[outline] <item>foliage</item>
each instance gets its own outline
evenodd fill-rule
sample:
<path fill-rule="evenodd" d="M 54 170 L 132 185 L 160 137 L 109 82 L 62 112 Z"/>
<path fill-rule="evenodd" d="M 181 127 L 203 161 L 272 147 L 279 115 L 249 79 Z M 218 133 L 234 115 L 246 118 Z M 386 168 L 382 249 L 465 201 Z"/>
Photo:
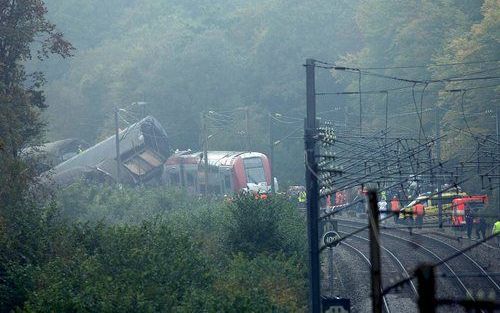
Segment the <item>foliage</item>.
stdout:
<path fill-rule="evenodd" d="M 155 0 L 47 0 L 48 14 L 43 0 L 20 1 L 3 1 L 0 5 L 0 265 L 0 311 L 165 311 L 192 312 L 202 307 L 206 311 L 305 311 L 305 230 L 303 217 L 283 199 L 274 196 L 263 201 L 240 195 L 230 203 L 189 197 L 181 191 L 159 187 L 121 188 L 76 184 L 52 195 L 36 184 L 31 165 L 19 161 L 18 154 L 27 145 L 39 143 L 43 134 L 42 115 L 49 123 L 49 140 L 77 136 L 92 142 L 110 134 L 111 108 L 142 100 L 148 102 L 147 110 L 164 124 L 175 147 L 198 149 L 201 111 L 213 110 L 220 112 L 249 107 L 251 150 L 268 151 L 268 112 L 279 112 L 299 118 L 304 115 L 304 59 L 311 57 L 349 66 L 384 68 L 370 70 L 379 74 L 426 80 L 479 75 L 498 75 L 497 63 L 473 63 L 477 61 L 497 59 L 499 48 L 499 2 L 495 0 L 474 1 L 458 0 L 387 1 L 383 0 L 330 1 L 266 0 L 247 1 Z M 447 139 L 443 143 L 443 157 L 457 163 L 470 157 L 463 149 L 482 143 L 470 133 L 485 137 L 494 133 L 493 111 L 498 105 L 496 79 L 489 86 L 483 81 L 408 84 L 362 75 L 362 90 L 405 88 L 389 92 L 389 126 L 394 133 L 434 137 L 436 111 L 438 126 Z M 276 147 L 275 175 L 283 182 L 298 184 L 302 181 L 303 153 L 300 135 L 289 136 L 296 126 L 286 120 L 276 132 L 276 139 L 289 138 Z M 345 121 L 349 130 L 357 128 L 358 97 L 317 98 L 322 119 L 339 119 L 339 108 L 346 107 Z M 384 124 L 384 97 L 372 94 L 362 96 L 364 129 L 381 129 Z M 241 149 L 242 121 L 236 118 L 234 129 L 211 134 L 210 149 Z M 358 90 L 358 77 L 348 73 L 333 73 L 337 85 L 332 89 L 332 73 L 323 70 L 324 85 L 318 80 L 318 91 Z M 75 51 L 46 16 L 62 27 L 79 51 L 75 58 L 65 59 Z M 471 181 L 466 190 L 481 193 L 479 181 Z M 417 108 L 424 112 L 421 126 L 415 113 Z M 44 60 L 51 54 L 62 56 L 63 60 Z M 444 63 L 469 63 L 450 66 L 435 66 Z M 41 88 L 45 80 L 41 72 L 46 72 L 45 95 Z M 446 92 L 452 89 L 469 89 L 458 93 Z M 134 119 L 133 112 L 124 118 L 129 122 Z"/>
<path fill-rule="evenodd" d="M 305 310 L 306 296 L 305 230 L 304 219 L 284 198 L 272 197 L 265 201 L 256 200 L 248 196 L 238 196 L 231 203 L 215 199 L 209 201 L 190 197 L 178 190 L 166 190 L 161 187 L 120 188 L 79 183 L 57 192 L 38 227 L 39 231 L 30 239 L 36 250 L 38 261 L 24 266 L 10 265 L 5 276 L 13 285 L 0 284 L 7 301 L 1 309 L 17 307 L 22 312 L 68 311 L 83 312 L 114 312 L 118 311 L 139 312 L 189 312 L 201 310 L 208 312 L 232 312 L 253 311 L 300 312 Z M 245 225 L 251 220 L 259 222 Z"/>
<path fill-rule="evenodd" d="M 138 223 L 144 220 L 153 218 L 157 216 L 162 216 L 174 209 L 187 209 L 193 206 L 198 206 L 197 199 L 188 197 L 183 191 L 175 189 L 165 189 L 165 187 L 143 187 L 133 188 L 125 186 L 118 189 L 114 186 L 105 184 L 99 185 L 87 184 L 80 182 L 67 187 L 58 191 L 58 203 L 61 209 L 61 214 L 65 217 L 73 220 L 86 221 L 102 221 L 108 223 Z"/>
<path fill-rule="evenodd" d="M 252 258 L 248 258 L 242 254 L 237 254 L 230 262 L 227 271 L 220 273 L 218 278 L 215 282 L 215 289 L 222 301 L 218 301 L 214 311 L 223 312 L 302 312 L 306 310 L 305 304 L 307 300 L 305 277 L 306 270 L 303 263 L 298 263 L 293 260 L 278 254 L 276 256 L 258 255 Z"/>
<path fill-rule="evenodd" d="M 443 0 L 435 1 L 362 1 L 358 7 L 356 21 L 363 39 L 363 49 L 345 54 L 338 63 L 346 66 L 369 68 L 361 78 L 362 91 L 389 89 L 389 113 L 388 124 L 391 134 L 431 139 L 436 137 L 439 128 L 441 138 L 441 160 L 446 161 L 449 168 L 459 166 L 460 162 L 477 160 L 475 153 L 478 148 L 482 149 L 481 161 L 491 160 L 484 151 L 494 147 L 496 130 L 495 112 L 498 107 L 497 95 L 499 90 L 497 78 L 459 81 L 448 81 L 449 78 L 465 78 L 498 77 L 499 21 L 498 16 L 499 4 L 496 0 L 477 1 Z M 364 130 L 379 130 L 385 126 L 385 95 L 375 94 L 362 95 Z M 497 193 L 485 188 L 478 177 L 460 185 L 468 193 L 487 193 L 498 207 Z M 336 80 L 349 83 L 348 90 L 358 91 L 358 73 L 335 73 Z M 359 113 L 359 97 L 341 98 L 356 118 Z M 375 75 L 383 75 L 421 81 L 417 83 L 388 79 Z M 483 172 L 491 169 L 485 166 Z"/>
<path fill-rule="evenodd" d="M 199 149 L 200 127 L 200 112 L 209 110 L 226 111 L 247 106 L 250 110 L 250 122 L 251 150 L 268 152 L 267 125 L 267 112 L 277 111 L 301 117 L 303 113 L 303 98 L 304 75 L 301 65 L 307 57 L 328 58 L 358 45 L 350 39 L 355 29 L 352 15 L 356 1 L 343 1 L 332 3 L 316 0 L 311 2 L 274 0 L 240 1 L 173 1 L 157 0 L 135 1 L 87 1 L 83 4 L 76 0 L 48 0 L 50 17 L 67 30 L 68 36 L 80 50 L 69 63 L 55 64 L 49 69 L 50 80 L 47 85 L 47 99 L 51 105 L 47 112 L 50 139 L 81 137 L 91 143 L 111 133 L 111 110 L 116 105 L 127 107 L 132 101 L 147 101 L 147 112 L 154 115 L 167 130 L 174 146 L 180 149 Z M 242 150 L 240 128 L 211 133 L 210 149 Z M 304 145 L 300 139 L 285 141 L 276 152 L 276 158 L 297 168 L 301 166 L 301 155 L 296 152 Z M 304 177 L 297 171 L 292 171 L 280 163 L 276 175 L 283 181 L 299 183 Z"/>
<path fill-rule="evenodd" d="M 25 312 L 41 312 L 48 311 L 66 312 L 70 311 L 87 312 L 125 312 L 160 312 L 178 306 L 192 289 L 202 289 L 211 283 L 210 274 L 206 262 L 195 245 L 185 236 L 175 234 L 166 223 L 156 222 L 145 222 L 135 226 L 107 226 L 99 225 L 92 227 L 84 225 L 71 229 L 61 246 L 64 251 L 58 251 L 56 256 L 39 268 L 33 269 L 37 291 L 31 294 L 25 307 Z"/>
<path fill-rule="evenodd" d="M 72 47 L 55 28 L 45 17 L 46 9 L 44 2 L 39 0 L 29 0 L 25 1 L 2 1 L 0 5 L 0 214 L 0 311 L 6 311 L 22 303 L 27 293 L 26 289 L 30 284 L 30 276 L 26 274 L 29 268 L 43 261 L 46 256 L 46 242 L 41 240 L 52 222 L 51 206 L 45 210 L 39 206 L 37 200 L 48 194 L 37 185 L 33 176 L 33 166 L 19 160 L 19 152 L 27 145 L 39 142 L 43 124 L 40 118 L 40 113 L 46 106 L 41 87 L 44 81 L 42 73 L 36 72 L 27 74 L 24 63 L 35 55 L 40 61 L 52 54 L 67 57 L 71 55 Z"/>
<path fill-rule="evenodd" d="M 254 197 L 245 195 L 238 195 L 226 208 L 226 236 L 227 247 L 230 253 L 242 253 L 251 256 L 264 252 L 272 254 L 275 253 L 284 253 L 288 255 L 299 254 L 305 255 L 306 252 L 301 230 L 305 230 L 305 222 L 301 218 L 295 206 L 278 196 L 270 196 L 266 200 L 254 199 Z"/>
<path fill-rule="evenodd" d="M 43 82 L 43 76 L 39 73 L 34 73 L 29 76 L 32 82 L 25 82 L 28 78 L 21 63 L 32 58 L 32 45 L 36 42 L 37 56 L 40 60 L 46 58 L 51 54 L 57 54 L 63 57 L 71 56 L 72 45 L 63 39 L 62 33 L 55 31 L 55 25 L 45 19 L 46 9 L 43 1 L 32 0 L 30 1 L 11 1 L 3 2 L 0 6 L 0 19 L 2 23 L 0 30 L 0 102 L 2 106 L 0 113 L 0 152 L 4 158 L 8 155 L 15 157 L 23 146 L 38 135 L 41 129 L 41 124 L 39 120 L 39 110 L 45 107 L 43 94 L 39 89 Z M 25 83 L 32 84 L 26 88 Z"/>

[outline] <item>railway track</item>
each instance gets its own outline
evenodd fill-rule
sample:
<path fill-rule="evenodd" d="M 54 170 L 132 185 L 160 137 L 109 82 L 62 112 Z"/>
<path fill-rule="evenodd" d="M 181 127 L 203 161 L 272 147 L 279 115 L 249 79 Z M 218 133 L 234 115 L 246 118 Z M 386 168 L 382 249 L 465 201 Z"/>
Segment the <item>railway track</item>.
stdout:
<path fill-rule="evenodd" d="M 389 295 L 383 296 L 385 312 L 401 312 L 397 308 L 405 307 L 404 312 L 416 312 L 415 301 L 418 293 L 416 288 L 412 281 L 410 281 L 409 286 L 411 288 L 404 288 L 395 296 Z M 382 271 L 383 281 L 395 281 L 395 277 L 409 278 L 410 275 L 400 259 L 396 255 L 396 254 L 384 246 L 380 246 L 384 253 L 381 256 L 381 265 L 384 270 Z M 369 260 L 368 239 L 361 236 L 355 235 L 348 242 L 342 243 L 347 247 L 354 250 L 364 258 L 371 268 L 371 265 Z M 362 244 L 355 245 L 354 242 L 355 241 Z M 347 232 L 339 231 L 339 233 L 345 234 Z"/>
<path fill-rule="evenodd" d="M 348 243 L 345 243 L 346 248 L 347 247 L 359 255 L 369 268 L 370 270 L 371 268 L 371 263 L 368 256 L 359 249 Z M 387 298 L 385 295 L 383 298 L 383 303 L 385 312 L 390 313 L 391 313 L 391 310 L 389 308 Z"/>
<path fill-rule="evenodd" d="M 443 259 L 449 255 L 456 253 L 459 249 L 448 243 L 435 237 L 422 234 L 415 233 L 411 236 L 407 231 L 400 229 L 385 229 L 381 231 L 381 236 L 383 244 L 381 248 L 385 254 L 391 258 L 393 263 L 398 265 L 403 278 L 409 277 L 408 268 L 414 269 L 420 263 L 425 262 L 430 263 L 429 257 L 434 262 L 443 262 L 443 264 L 438 270 L 437 276 L 438 286 L 438 298 L 454 298 L 456 299 L 466 297 L 474 300 L 476 297 L 474 291 L 477 289 L 480 299 L 487 293 L 492 297 L 496 297 L 500 293 L 500 289 L 498 281 L 486 272 L 484 268 L 475 260 L 466 253 L 455 259 L 444 262 Z M 344 229 L 341 233 L 346 234 L 361 227 L 366 226 L 366 223 L 343 219 L 338 219 L 339 229 Z M 355 236 L 351 236 L 352 240 L 367 241 L 369 240 L 361 233 Z M 462 277 L 462 273 L 478 273 L 480 277 Z M 411 288 L 416 295 L 416 290 L 415 286 L 411 284 Z M 393 252 L 396 247 L 399 249 L 397 254 Z M 390 242 L 390 249 L 387 248 Z"/>

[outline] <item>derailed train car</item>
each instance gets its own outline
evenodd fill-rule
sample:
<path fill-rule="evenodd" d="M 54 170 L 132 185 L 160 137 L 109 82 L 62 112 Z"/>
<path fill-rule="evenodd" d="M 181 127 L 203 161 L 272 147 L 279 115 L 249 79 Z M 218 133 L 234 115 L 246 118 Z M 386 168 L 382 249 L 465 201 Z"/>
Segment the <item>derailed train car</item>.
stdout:
<path fill-rule="evenodd" d="M 42 173 L 67 160 L 76 155 L 80 152 L 89 147 L 88 143 L 78 138 L 68 138 L 66 139 L 60 140 L 26 148 L 21 151 L 21 156 L 25 161 L 35 163 L 38 173 Z"/>
<path fill-rule="evenodd" d="M 160 183 L 163 169 L 163 164 L 171 154 L 169 142 L 166 132 L 158 121 L 149 116 L 119 132 L 120 160 L 120 176 L 118 180 L 116 151 L 116 136 L 111 136 L 56 166 L 50 171 L 46 172 L 44 176 L 52 180 L 58 185 L 68 185 L 80 179 L 86 179 L 99 182 L 114 181 L 129 184 L 151 183 L 150 184 Z"/>
<path fill-rule="evenodd" d="M 199 152 L 183 151 L 175 154 L 165 162 L 163 180 L 168 186 L 177 186 L 182 187 L 193 193 L 205 193 L 206 191 L 211 194 L 228 194 L 244 190 L 252 192 L 265 193 L 269 192 L 271 188 L 271 181 L 270 166 L 268 158 L 264 154 L 257 152 L 215 151 L 208 151 L 207 156 L 208 162 L 208 171 L 205 171 L 205 163 L 203 159 L 203 153 Z"/>

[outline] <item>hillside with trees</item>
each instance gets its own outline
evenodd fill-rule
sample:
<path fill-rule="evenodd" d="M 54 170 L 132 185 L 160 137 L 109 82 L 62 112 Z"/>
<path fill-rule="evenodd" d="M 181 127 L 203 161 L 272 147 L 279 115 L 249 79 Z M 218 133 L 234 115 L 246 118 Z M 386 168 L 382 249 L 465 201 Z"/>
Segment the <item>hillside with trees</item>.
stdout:
<path fill-rule="evenodd" d="M 220 112 L 226 118 L 210 136 L 210 150 L 243 150 L 243 138 L 249 138 L 251 150 L 269 153 L 269 113 L 277 117 L 274 174 L 283 186 L 304 184 L 303 117 L 305 113 L 305 58 L 311 58 L 353 68 L 358 72 L 327 70 L 327 83 L 317 85 L 319 91 L 349 92 L 381 90 L 389 97 L 388 128 L 391 134 L 426 139 L 443 135 L 441 159 L 459 167 L 485 146 L 497 145 L 496 136 L 500 67 L 500 2 L 496 0 L 473 1 L 463 0 L 341 0 L 337 1 L 261 0 L 250 1 L 194 0 L 12 0 L 0 2 L 0 312 L 192 312 L 202 308 L 207 312 L 305 312 L 307 308 L 307 237 L 304 217 L 287 198 L 275 193 L 264 200 L 241 194 L 227 199 L 200 198 L 165 186 L 124 186 L 79 182 L 61 189 L 41 184 L 33 163 L 21 157 L 22 149 L 73 136 L 94 144 L 114 133 L 113 108 L 146 101 L 146 111 L 163 124 L 174 148 L 200 150 L 201 114 L 209 111 Z M 322 97 L 321 118 L 345 121 L 345 133 L 357 133 L 359 97 Z M 379 131 L 385 127 L 384 97 L 379 94 L 363 94 L 363 127 L 366 132 Z M 497 191 L 483 188 L 478 177 L 463 186 L 471 193 L 487 193 L 492 207 L 499 201 Z M 241 113 L 247 108 L 250 127 L 246 133 Z M 132 114 L 119 123 L 123 129 L 137 117 Z"/>

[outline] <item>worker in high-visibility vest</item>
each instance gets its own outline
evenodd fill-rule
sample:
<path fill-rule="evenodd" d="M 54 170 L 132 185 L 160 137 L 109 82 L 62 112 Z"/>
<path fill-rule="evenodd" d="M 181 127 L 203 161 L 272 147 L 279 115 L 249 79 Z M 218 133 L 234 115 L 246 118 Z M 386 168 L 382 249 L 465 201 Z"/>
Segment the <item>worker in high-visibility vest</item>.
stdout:
<path fill-rule="evenodd" d="M 399 214 L 401 209 L 401 205 L 397 196 L 394 196 L 390 203 L 391 207 L 391 211 L 394 216 L 394 223 L 398 223 L 399 219 Z"/>
<path fill-rule="evenodd" d="M 498 245 L 500 245 L 500 220 L 497 220 L 494 224 L 492 230 L 492 235 L 496 235 L 497 246 Z"/>
<path fill-rule="evenodd" d="M 425 207 L 422 203 L 418 203 L 414 205 L 414 207 L 413 211 L 415 215 L 416 223 L 419 229 L 422 229 L 423 221 L 423 217 L 425 213 Z"/>
<path fill-rule="evenodd" d="M 304 206 L 305 208 L 306 198 L 307 198 L 306 193 L 305 191 L 300 191 L 298 195 L 298 198 L 299 206 L 302 207 Z"/>

